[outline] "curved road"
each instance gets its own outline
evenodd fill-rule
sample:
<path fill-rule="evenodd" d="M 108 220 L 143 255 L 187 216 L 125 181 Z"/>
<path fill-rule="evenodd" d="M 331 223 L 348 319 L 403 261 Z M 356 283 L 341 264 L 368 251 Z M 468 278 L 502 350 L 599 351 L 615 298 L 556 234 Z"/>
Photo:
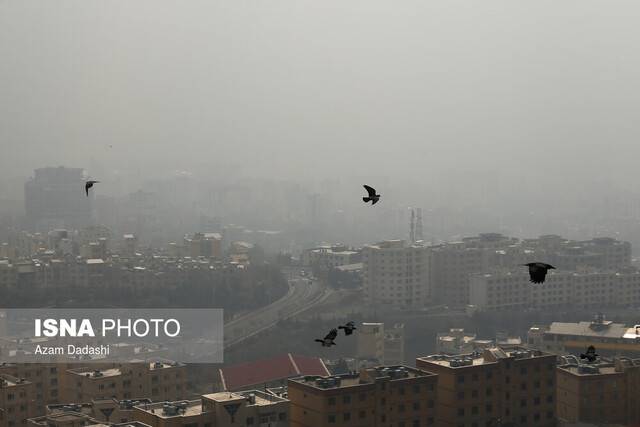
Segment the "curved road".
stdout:
<path fill-rule="evenodd" d="M 280 321 L 290 318 L 309 309 L 323 301 L 333 292 L 324 288 L 318 280 L 311 280 L 301 275 L 301 269 L 291 269 L 285 272 L 288 277 L 289 290 L 285 296 L 269 305 L 227 322 L 224 326 L 224 345 L 226 349 L 239 343 L 274 326 Z"/>

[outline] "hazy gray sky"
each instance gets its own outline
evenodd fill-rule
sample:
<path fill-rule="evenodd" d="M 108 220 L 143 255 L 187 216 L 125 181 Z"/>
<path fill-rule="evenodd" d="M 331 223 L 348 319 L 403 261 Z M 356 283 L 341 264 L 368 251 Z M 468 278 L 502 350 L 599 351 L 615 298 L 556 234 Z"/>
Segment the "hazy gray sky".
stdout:
<path fill-rule="evenodd" d="M 141 172 L 181 169 L 200 172 L 247 163 L 255 173 L 280 177 L 383 174 L 434 183 L 466 180 L 534 184 L 557 180 L 559 189 L 588 177 L 595 180 L 638 181 L 640 53 L 638 49 L 640 5 L 637 1 L 427 1 L 329 0 L 223 1 L 64 1 L 0 0 L 0 177 L 28 176 L 35 167 L 60 164 Z"/>

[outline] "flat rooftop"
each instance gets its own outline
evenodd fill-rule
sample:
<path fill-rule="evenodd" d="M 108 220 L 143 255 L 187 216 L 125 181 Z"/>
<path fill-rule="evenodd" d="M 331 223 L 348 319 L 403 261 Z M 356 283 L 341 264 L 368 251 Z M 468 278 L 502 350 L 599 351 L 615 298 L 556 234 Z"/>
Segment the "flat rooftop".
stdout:
<path fill-rule="evenodd" d="M 390 381 L 396 381 L 422 377 L 434 376 L 435 374 L 423 371 L 418 369 L 400 365 L 393 366 L 383 366 L 361 370 L 360 373 L 345 374 L 330 376 L 307 376 L 290 379 L 290 381 L 302 384 L 318 389 L 324 390 L 328 389 L 350 387 L 375 383 L 375 380 L 388 377 Z"/>
<path fill-rule="evenodd" d="M 150 413 L 161 418 L 169 418 L 191 416 L 202 414 L 202 400 L 193 400 L 191 401 L 179 401 L 170 403 L 162 402 L 151 403 L 151 404 L 146 403 L 136 406 L 137 409 Z"/>
<path fill-rule="evenodd" d="M 434 355 L 417 358 L 420 360 L 442 366 L 453 368 L 462 368 L 466 367 L 492 364 L 496 363 L 500 359 L 506 359 L 508 358 L 516 360 L 527 359 L 541 357 L 548 357 L 550 354 L 535 350 L 526 349 L 521 347 L 507 348 L 493 347 L 467 354 L 449 355 Z"/>
<path fill-rule="evenodd" d="M 271 394 L 256 390 L 250 390 L 252 391 L 230 392 L 220 392 L 203 395 L 202 398 L 218 402 L 236 401 L 240 399 L 248 400 L 252 396 L 253 396 L 255 403 L 246 402 L 248 406 L 267 406 L 276 403 L 286 402 L 286 399 Z"/>

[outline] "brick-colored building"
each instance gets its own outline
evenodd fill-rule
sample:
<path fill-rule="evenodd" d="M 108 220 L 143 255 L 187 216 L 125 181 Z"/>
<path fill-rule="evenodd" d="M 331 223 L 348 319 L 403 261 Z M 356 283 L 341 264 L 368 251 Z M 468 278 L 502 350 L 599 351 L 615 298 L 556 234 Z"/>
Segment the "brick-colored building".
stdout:
<path fill-rule="evenodd" d="M 33 417 L 35 413 L 35 391 L 33 382 L 7 375 L 0 375 L 0 427 L 18 427 L 27 425 L 27 419 Z"/>
<path fill-rule="evenodd" d="M 568 363 L 557 367 L 557 403 L 558 419 L 570 423 L 640 425 L 640 406 L 638 402 L 638 395 L 640 391 L 640 359 L 618 358 L 611 362 L 603 362 L 591 364 L 582 364 L 574 357 L 566 357 Z"/>
<path fill-rule="evenodd" d="M 288 397 L 291 402 L 291 427 L 314 427 L 333 426 L 352 427 L 401 426 L 411 427 L 435 425 L 435 408 L 437 388 L 437 375 L 407 366 L 383 366 L 381 367 L 364 369 L 357 373 L 326 377 L 309 376 L 288 380 Z"/>
<path fill-rule="evenodd" d="M 469 354 L 452 356 L 438 355 L 418 358 L 415 365 L 420 369 L 438 374 L 438 395 L 436 415 L 438 426 L 471 427 L 484 427 L 492 423 L 511 424 L 521 426 L 555 426 L 555 376 L 556 356 L 538 351 L 519 348 L 490 348 L 483 351 Z"/>

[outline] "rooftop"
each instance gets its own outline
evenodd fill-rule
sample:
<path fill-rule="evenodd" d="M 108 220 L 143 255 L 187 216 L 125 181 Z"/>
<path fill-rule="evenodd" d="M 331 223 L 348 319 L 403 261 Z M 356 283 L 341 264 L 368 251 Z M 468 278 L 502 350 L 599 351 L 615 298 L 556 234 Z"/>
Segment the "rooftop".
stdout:
<path fill-rule="evenodd" d="M 548 356 L 550 355 L 537 350 L 532 350 L 521 347 L 493 347 L 488 348 L 483 351 L 476 351 L 468 354 L 450 355 L 434 355 L 418 358 L 420 360 L 438 365 L 452 368 L 456 368 L 489 364 L 494 364 L 500 359 L 504 359 L 511 358 L 515 360 Z"/>
<path fill-rule="evenodd" d="M 351 387 L 368 384 L 373 384 L 377 380 L 385 378 L 394 381 L 436 375 L 418 369 L 400 365 L 392 366 L 381 366 L 373 368 L 364 369 L 357 373 L 353 373 L 330 376 L 307 376 L 291 379 L 290 381 L 306 385 L 318 389 L 325 389 Z"/>

